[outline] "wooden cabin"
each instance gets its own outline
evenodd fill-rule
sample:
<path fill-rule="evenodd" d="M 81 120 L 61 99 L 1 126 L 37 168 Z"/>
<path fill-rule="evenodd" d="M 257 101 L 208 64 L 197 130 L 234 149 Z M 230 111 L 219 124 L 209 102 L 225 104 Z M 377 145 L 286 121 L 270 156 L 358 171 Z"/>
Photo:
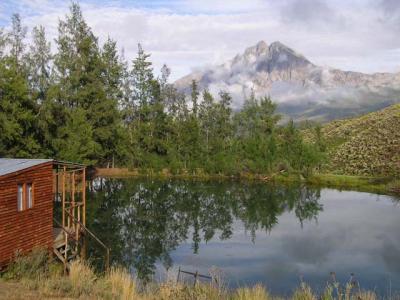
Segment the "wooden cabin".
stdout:
<path fill-rule="evenodd" d="M 0 268 L 5 266 L 19 254 L 26 254 L 36 247 L 42 247 L 50 250 L 63 262 L 66 269 L 70 260 L 83 253 L 84 248 L 82 243 L 84 235 L 90 235 L 104 246 L 109 256 L 109 250 L 86 227 L 86 179 L 85 166 L 77 164 L 46 159 L 8 159 L 0 158 Z"/>

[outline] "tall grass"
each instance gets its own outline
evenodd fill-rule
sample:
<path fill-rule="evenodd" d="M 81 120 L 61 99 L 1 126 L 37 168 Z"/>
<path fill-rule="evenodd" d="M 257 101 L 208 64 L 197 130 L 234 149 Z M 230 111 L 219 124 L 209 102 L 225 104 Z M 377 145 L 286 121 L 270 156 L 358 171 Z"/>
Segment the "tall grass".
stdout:
<path fill-rule="evenodd" d="M 317 300 L 317 298 L 314 294 L 310 287 L 302 283 L 300 288 L 295 291 L 292 298 L 294 300 Z"/>
<path fill-rule="evenodd" d="M 130 274 L 125 270 L 121 268 L 117 268 L 113 267 L 109 274 L 107 274 L 103 281 L 110 287 L 111 297 L 123 300 L 134 299 L 137 295 L 136 286 L 136 282 L 132 278 Z"/>
<path fill-rule="evenodd" d="M 266 300 L 271 299 L 270 295 L 268 294 L 266 290 L 262 285 L 258 284 L 253 287 L 240 288 L 236 290 L 236 291 L 233 295 L 233 300 Z"/>
<path fill-rule="evenodd" d="M 88 263 L 83 261 L 76 260 L 71 263 L 69 273 L 68 279 L 70 284 L 72 288 L 72 293 L 74 296 L 89 295 L 93 290 L 95 286 L 96 279 L 97 279 L 95 275 L 93 270 Z"/>
<path fill-rule="evenodd" d="M 36 250 L 31 255 L 24 257 L 17 257 L 16 261 L 10 267 L 4 278 L 11 280 L 16 280 L 27 287 L 38 292 L 41 298 L 67 297 L 71 299 L 104 299 L 135 300 L 260 300 L 279 299 L 270 295 L 264 286 L 258 284 L 252 287 L 245 287 L 230 291 L 225 288 L 223 284 L 207 283 L 187 284 L 170 281 L 159 284 L 154 283 L 145 288 L 139 288 L 136 280 L 123 268 L 112 268 L 110 272 L 102 275 L 95 274 L 92 267 L 86 262 L 77 260 L 71 263 L 69 274 L 64 276 L 61 268 L 55 268 L 48 264 L 49 260 L 46 252 Z M 310 287 L 303 283 L 288 299 L 299 300 L 315 300 L 319 299 L 326 300 L 373 300 L 377 299 L 376 293 L 369 291 L 362 291 L 349 284 L 342 288 L 335 282 L 327 286 L 323 294 L 319 295 L 315 294 Z"/>

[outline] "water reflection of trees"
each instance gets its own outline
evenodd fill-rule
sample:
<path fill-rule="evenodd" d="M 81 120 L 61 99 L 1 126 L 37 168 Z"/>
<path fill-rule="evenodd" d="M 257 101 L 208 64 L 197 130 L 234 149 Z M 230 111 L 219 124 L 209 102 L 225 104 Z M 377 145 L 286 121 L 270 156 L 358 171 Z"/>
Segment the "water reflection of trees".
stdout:
<path fill-rule="evenodd" d="M 156 263 L 159 259 L 168 270 L 172 265 L 170 254 L 181 242 L 190 239 L 194 253 L 198 252 L 201 241 L 207 242 L 219 232 L 219 239 L 229 239 L 232 234 L 232 224 L 235 219 L 241 220 L 254 239 L 257 230 L 270 231 L 278 221 L 278 217 L 285 212 L 294 211 L 301 225 L 306 220 L 316 219 L 323 206 L 317 202 L 320 196 L 319 191 L 303 187 L 287 187 L 262 184 L 248 184 L 227 182 L 213 183 L 182 181 L 141 181 L 112 179 L 106 180 L 95 180 L 91 187 L 88 214 L 89 225 L 112 249 L 111 256 L 113 263 L 127 265 L 135 269 L 140 278 L 148 280 L 154 272 Z M 91 256 L 98 257 L 97 249 L 89 247 Z"/>

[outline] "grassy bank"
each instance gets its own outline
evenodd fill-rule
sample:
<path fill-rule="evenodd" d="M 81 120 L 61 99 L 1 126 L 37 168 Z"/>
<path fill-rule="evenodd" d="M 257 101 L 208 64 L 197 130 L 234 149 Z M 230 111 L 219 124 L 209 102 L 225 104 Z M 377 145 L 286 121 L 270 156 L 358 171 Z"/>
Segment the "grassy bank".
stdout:
<path fill-rule="evenodd" d="M 395 104 L 384 109 L 357 117 L 340 120 L 336 120 L 321 126 L 321 135 L 327 148 L 328 160 L 324 168 L 328 170 L 350 175 L 389 176 L 400 176 L 400 104 Z M 317 137 L 315 129 L 307 129 L 302 132 L 306 141 L 311 142 L 316 142 Z"/>
<path fill-rule="evenodd" d="M 359 191 L 375 193 L 384 194 L 393 194 L 396 192 L 392 188 L 396 181 L 392 178 L 383 178 L 385 177 L 378 178 L 362 176 L 337 175 L 333 174 L 318 174 L 307 179 L 307 183 L 314 185 L 318 185 L 327 187 L 331 187 L 341 189 L 355 190 Z"/>
<path fill-rule="evenodd" d="M 330 174 L 315 174 L 309 177 L 305 178 L 298 174 L 278 173 L 272 174 L 260 174 L 244 173 L 227 175 L 225 174 L 207 174 L 200 169 L 190 172 L 185 170 L 177 173 L 173 173 L 166 169 L 159 171 L 151 169 L 141 169 L 115 168 L 96 168 L 96 175 L 103 177 L 147 177 L 164 179 L 169 178 L 195 180 L 225 180 L 229 179 L 244 180 L 254 180 L 279 183 L 303 183 L 315 186 L 328 187 L 346 190 L 355 190 L 365 192 L 384 194 L 391 194 L 400 195 L 400 181 L 390 177 L 379 177 L 357 176 Z"/>
<path fill-rule="evenodd" d="M 228 290 L 223 283 L 199 283 L 195 285 L 179 283 L 173 280 L 162 283 L 151 283 L 144 286 L 137 282 L 125 269 L 113 267 L 109 273 L 100 275 L 95 273 L 91 267 L 86 262 L 76 261 L 71 264 L 69 275 L 65 276 L 55 262 L 50 262 L 44 250 L 35 250 L 31 255 L 24 257 L 19 257 L 0 280 L 0 296 L 7 295 L 12 299 L 52 299 L 56 298 L 67 299 L 100 299 L 171 300 L 189 300 L 193 299 L 216 300 L 252 300 L 285 299 L 281 297 L 273 296 L 261 285 L 256 285 L 252 287 L 244 287 L 233 290 Z M 357 285 L 348 283 L 344 287 L 334 281 L 332 284 L 328 284 L 322 294 L 316 294 L 306 284 L 302 284 L 287 299 L 304 300 L 329 299 L 344 299 L 348 300 L 357 299 L 373 300 L 378 298 L 373 291 L 362 291 Z"/>

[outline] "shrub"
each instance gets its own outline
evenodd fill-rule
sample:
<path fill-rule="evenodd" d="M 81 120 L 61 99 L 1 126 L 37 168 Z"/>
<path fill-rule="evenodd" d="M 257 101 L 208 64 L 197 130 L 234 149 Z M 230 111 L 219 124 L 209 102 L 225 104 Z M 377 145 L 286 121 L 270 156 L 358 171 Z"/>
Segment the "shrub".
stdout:
<path fill-rule="evenodd" d="M 47 250 L 42 248 L 35 248 L 27 255 L 21 255 L 20 253 L 16 253 L 16 256 L 14 260 L 9 266 L 4 276 L 7 279 L 35 279 L 47 276 L 49 270 L 48 267 L 49 256 Z"/>

